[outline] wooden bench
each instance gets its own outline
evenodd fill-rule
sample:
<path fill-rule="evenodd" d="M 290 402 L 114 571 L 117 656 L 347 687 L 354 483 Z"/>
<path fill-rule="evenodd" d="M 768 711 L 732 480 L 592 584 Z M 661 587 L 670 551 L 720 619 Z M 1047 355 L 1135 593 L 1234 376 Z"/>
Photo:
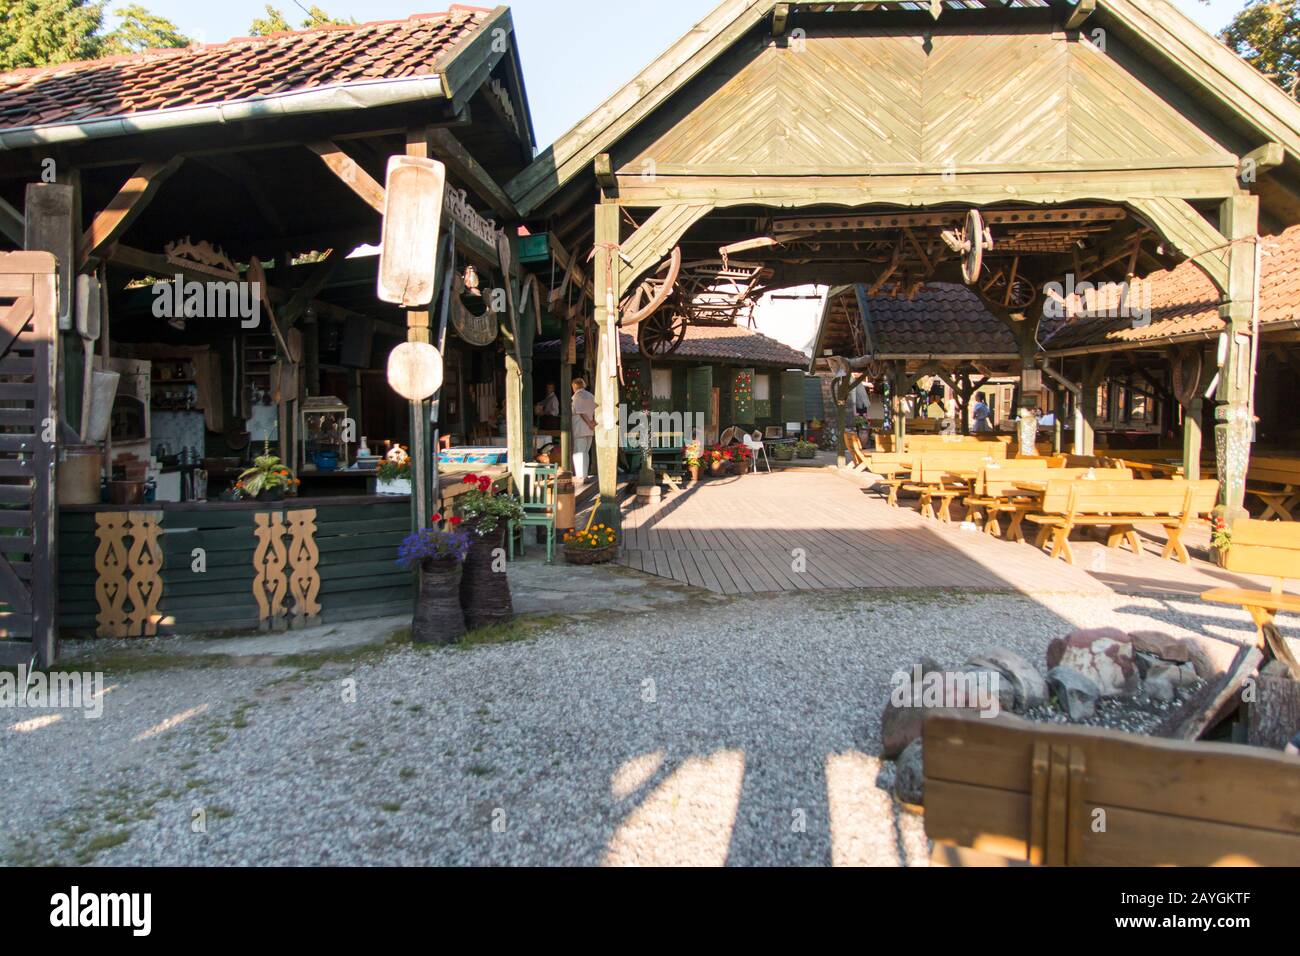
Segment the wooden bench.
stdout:
<path fill-rule="evenodd" d="M 858 434 L 848 430 L 845 434 L 845 446 L 850 458 L 849 465 L 854 472 L 860 473 L 869 470 L 871 465 L 871 457 L 864 449 Z"/>
<path fill-rule="evenodd" d="M 1037 543 L 1041 548 L 1052 534 L 1052 557 L 1075 563 L 1068 538 L 1077 526 L 1106 526 L 1110 528 L 1109 548 L 1127 542 L 1136 556 L 1143 552 L 1135 528 L 1142 525 L 1158 525 L 1166 531 L 1169 538 L 1162 557 L 1189 564 L 1190 557 L 1181 537 L 1193 520 L 1212 511 L 1218 502 L 1218 481 L 1191 482 L 1168 480 L 1128 481 L 1082 480 L 1049 480 L 1038 514 L 1030 514 L 1024 519 L 1041 527 Z"/>
<path fill-rule="evenodd" d="M 1006 537 L 1014 543 L 1024 541 L 1023 522 L 1030 514 L 1040 513 L 1047 481 L 1101 480 L 1106 481 L 1129 481 L 1135 477 L 1130 470 L 1121 468 L 1083 468 L 1051 467 L 1046 474 L 1030 477 L 1027 482 L 1034 483 L 1043 482 L 1041 493 L 1032 496 L 1021 488 L 1022 496 L 1013 501 L 1009 510 L 1012 518 Z M 1046 539 L 1041 537 L 1038 547 L 1042 547 Z M 1023 485 L 1024 480 L 1016 480 L 1014 484 Z"/>
<path fill-rule="evenodd" d="M 904 445 L 907 452 L 915 454 L 934 451 L 980 451 L 993 458 L 1002 459 L 1009 457 L 1010 443 L 999 436 L 989 436 L 985 438 L 973 436 L 909 436 L 905 440 Z"/>
<path fill-rule="evenodd" d="M 1300 614 L 1300 597 L 1284 593 L 1286 579 L 1300 579 L 1300 527 L 1261 520 L 1238 520 L 1232 526 L 1232 540 L 1224 562 L 1225 569 L 1235 573 L 1256 574 L 1273 578 L 1275 583 L 1271 591 L 1236 589 L 1215 589 L 1202 594 L 1202 601 L 1242 607 L 1250 614 L 1258 629 L 1260 649 L 1264 652 L 1265 660 L 1276 659 L 1288 665 L 1294 680 L 1300 681 L 1300 666 L 1274 621 L 1279 613 Z"/>
<path fill-rule="evenodd" d="M 1262 458 L 1252 460 L 1248 473 L 1247 494 L 1257 498 L 1264 504 L 1266 509 L 1260 520 L 1266 521 L 1276 517 L 1279 521 L 1291 522 L 1295 520 L 1293 512 L 1300 500 L 1300 459 Z"/>
<path fill-rule="evenodd" d="M 1158 866 L 1295 865 L 1300 855 L 1300 761 L 1286 755 L 1235 745 L 1162 740 L 1088 728 L 1059 728 L 1011 718 L 983 719 L 975 715 L 937 712 L 926 718 L 923 731 L 926 834 L 937 843 L 932 862 L 939 865 Z"/>
<path fill-rule="evenodd" d="M 998 538 L 1002 533 L 999 518 L 1001 514 L 1015 514 L 1018 509 L 1036 504 L 1037 499 L 1030 499 L 1017 489 L 1016 482 L 1049 479 L 1049 462 L 1045 459 L 1017 459 L 1009 461 L 985 463 L 974 486 L 974 493 L 964 499 L 967 522 L 977 523 L 982 515 L 985 533 Z"/>
<path fill-rule="evenodd" d="M 951 524 L 950 508 L 952 501 L 969 494 L 979 473 L 990 460 L 984 449 L 972 451 L 947 451 L 922 453 L 914 461 L 910 477 L 903 485 L 903 490 L 920 494 L 921 516 Z M 934 507 L 936 500 L 939 504 L 937 515 Z"/>

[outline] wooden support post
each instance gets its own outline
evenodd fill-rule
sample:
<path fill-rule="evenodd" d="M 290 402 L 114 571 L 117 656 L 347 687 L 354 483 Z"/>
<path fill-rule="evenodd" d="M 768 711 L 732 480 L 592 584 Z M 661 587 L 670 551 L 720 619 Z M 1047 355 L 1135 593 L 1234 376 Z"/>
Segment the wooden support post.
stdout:
<path fill-rule="evenodd" d="M 409 402 L 413 505 L 413 521 L 416 529 L 427 529 L 437 504 L 434 498 L 437 451 L 430 447 L 430 402 Z M 308 144 L 335 173 L 367 203 L 382 213 L 384 206 L 384 190 L 349 157 L 330 142 Z M 430 312 L 426 310 L 407 311 L 408 343 L 433 344 Z M 428 140 L 421 130 L 410 130 L 407 135 L 405 153 L 409 156 L 427 158 L 429 154 Z"/>
<path fill-rule="evenodd" d="M 1231 243 L 1226 252 L 1228 263 L 1228 287 L 1224 294 L 1220 312 L 1228 327 L 1229 347 L 1218 396 L 1222 400 L 1216 413 L 1216 444 L 1223 503 L 1229 522 L 1250 517 L 1245 505 L 1245 486 L 1254 434 L 1253 401 L 1255 386 L 1255 324 L 1257 306 L 1257 275 L 1258 249 L 1252 238 L 1257 236 L 1259 203 L 1257 195 L 1241 194 L 1224 201 L 1220 211 L 1220 230 Z"/>
<path fill-rule="evenodd" d="M 58 264 L 56 287 L 57 302 L 53 331 L 59 367 L 63 372 L 57 397 L 61 420 L 79 433 L 83 371 L 80 338 L 73 331 L 73 279 L 75 275 L 75 231 L 77 227 L 77 189 L 75 182 L 53 184 L 31 183 L 26 188 L 24 248 L 29 251 L 41 251 L 53 254 Z"/>
<path fill-rule="evenodd" d="M 572 476 L 572 366 L 569 359 L 569 345 L 576 335 L 577 321 L 572 317 L 566 317 L 564 324 L 564 336 L 561 343 L 560 356 L 560 379 L 558 390 L 561 412 L 560 467 L 562 473 Z"/>
<path fill-rule="evenodd" d="M 1183 432 L 1184 446 L 1183 450 L 1184 472 L 1186 479 L 1190 481 L 1200 480 L 1201 476 L 1203 399 L 1199 395 L 1190 402 L 1182 406 L 1184 415 Z"/>
<path fill-rule="evenodd" d="M 1100 383 L 1105 380 L 1110 364 L 1110 356 L 1105 355 L 1096 360 L 1090 361 L 1084 368 L 1079 412 L 1076 417 L 1076 432 L 1075 455 L 1090 456 L 1095 454 L 1096 432 L 1098 416 L 1097 407 Z"/>
<path fill-rule="evenodd" d="M 847 405 L 853 389 L 853 379 L 851 375 L 847 375 L 833 383 L 832 394 L 836 409 L 837 433 L 837 466 L 842 469 L 848 465 L 847 455 Z"/>
<path fill-rule="evenodd" d="M 619 450 L 618 413 L 619 391 L 618 387 L 619 337 L 618 291 L 621 271 L 620 246 L 620 208 L 612 202 L 595 206 L 595 240 L 594 277 L 596 342 L 587 341 L 588 354 L 596 355 L 595 376 L 592 390 L 596 399 L 596 455 L 599 473 L 600 499 L 598 520 L 615 529 L 621 529 L 621 513 L 618 503 L 617 463 Z"/>
<path fill-rule="evenodd" d="M 903 392 L 907 385 L 906 363 L 894 362 L 891 374 L 891 408 L 896 451 L 903 452 L 905 443 L 907 414 L 903 398 Z"/>

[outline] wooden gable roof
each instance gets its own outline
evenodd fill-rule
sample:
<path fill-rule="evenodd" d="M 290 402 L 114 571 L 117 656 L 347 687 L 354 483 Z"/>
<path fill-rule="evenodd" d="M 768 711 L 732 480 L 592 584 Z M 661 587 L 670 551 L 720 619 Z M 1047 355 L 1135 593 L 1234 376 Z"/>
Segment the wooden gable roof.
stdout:
<path fill-rule="evenodd" d="M 761 175 L 780 166 L 786 176 L 834 168 L 939 163 L 967 164 L 1004 163 L 1031 174 L 1035 163 L 1094 162 L 1223 166 L 1260 145 L 1279 143 L 1293 179 L 1300 171 L 1300 106 L 1165 0 L 1097 0 L 1095 15 L 1084 26 L 1103 32 L 1069 43 L 1063 24 L 1073 6 L 1056 0 L 1013 0 L 998 10 L 951 5 L 936 22 L 926 18 L 891 31 L 885 9 L 899 5 L 778 4 L 772 0 L 726 0 L 638 76 L 561 138 L 509 184 L 508 190 L 524 215 L 533 214 L 605 152 L 617 150 L 616 167 L 669 174 L 689 165 L 700 175 Z M 799 13 L 800 47 L 771 42 L 770 22 L 779 7 Z M 1300 222 L 1300 206 L 1286 196 L 1276 219 Z M 969 29 L 995 16 L 1000 27 L 984 32 Z M 676 104 L 667 119 L 650 119 L 672 100 Z M 873 41 L 870 45 L 854 42 L 865 30 Z"/>

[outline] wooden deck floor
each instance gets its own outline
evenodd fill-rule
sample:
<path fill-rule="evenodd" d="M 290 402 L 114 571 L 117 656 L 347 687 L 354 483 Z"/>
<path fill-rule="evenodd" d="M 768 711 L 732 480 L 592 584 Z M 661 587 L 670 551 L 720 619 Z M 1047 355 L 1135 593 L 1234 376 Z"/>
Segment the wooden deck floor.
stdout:
<path fill-rule="evenodd" d="M 1263 580 L 1230 574 L 1202 560 L 1188 567 L 1160 559 L 1161 540 L 1146 539 L 1147 553 L 1139 557 L 1086 541 L 1076 546 L 1077 565 L 1072 567 L 1025 544 L 1015 544 L 921 518 L 914 507 L 890 508 L 870 489 L 831 471 L 791 472 L 709 481 L 651 504 L 624 503 L 624 547 L 620 562 L 630 568 L 728 595 L 847 589 L 947 588 L 1006 589 L 1031 592 L 1199 594 L 1210 587 L 1263 586 Z"/>

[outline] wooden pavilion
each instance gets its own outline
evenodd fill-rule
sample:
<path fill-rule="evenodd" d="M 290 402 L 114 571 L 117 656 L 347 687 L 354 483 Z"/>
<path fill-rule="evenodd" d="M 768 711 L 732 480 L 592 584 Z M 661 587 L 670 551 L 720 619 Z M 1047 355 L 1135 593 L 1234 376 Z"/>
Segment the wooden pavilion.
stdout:
<path fill-rule="evenodd" d="M 331 27 L 0 74 L 0 248 L 42 250 L 57 264 L 58 296 L 41 298 L 58 330 L 48 382 L 32 378 L 27 332 L 7 344 L 1 361 L 0 524 L 17 530 L 0 558 L 0 664 L 52 659 L 58 632 L 131 636 L 171 630 L 286 626 L 409 608 L 413 584 L 391 559 L 398 541 L 435 506 L 431 495 L 376 497 L 373 478 L 345 470 L 363 437 L 430 449 L 433 429 L 469 443 L 504 404 L 508 444 L 524 447 L 532 323 L 488 310 L 484 319 L 464 308 L 471 265 L 484 295 L 507 286 L 521 303 L 514 204 L 500 185 L 524 169 L 536 151 L 510 11 L 454 6 L 449 11 L 387 22 Z M 407 312 L 377 300 L 376 278 L 388 161 L 395 156 L 436 157 L 448 168 L 442 276 L 433 308 Z M 55 442 L 64 457 L 84 443 L 86 379 L 106 371 L 121 373 L 103 465 L 107 480 L 158 461 L 158 480 L 207 475 L 210 492 L 124 506 L 100 503 L 96 465 L 85 502 L 56 510 L 54 454 L 34 477 L 28 457 L 34 443 Z M 155 310 L 157 280 L 261 286 L 261 324 Z M 270 411 L 263 436 L 304 479 L 303 493 L 286 505 L 215 500 L 261 446 L 256 419 Z M 433 341 L 445 348 L 447 388 L 439 405 L 396 400 L 383 375 L 389 351 L 401 341 Z M 7 298 L 47 278 L 48 263 L 20 257 L 33 274 L 4 282 Z M 335 473 L 307 440 L 317 427 L 345 466 Z M 51 385 L 58 433 L 44 434 L 41 389 Z M 75 323 L 96 314 L 99 340 L 83 342 Z M 164 419 L 187 423 L 162 446 L 159 426 Z M 201 575 L 190 572 L 197 547 L 211 566 Z"/>
<path fill-rule="evenodd" d="M 604 474 L 611 475 L 617 450 L 616 327 L 655 293 L 654 278 L 671 270 L 675 248 L 685 262 L 712 259 L 770 269 L 769 286 L 865 284 L 870 292 L 910 297 L 931 281 L 968 283 L 1014 334 L 1025 396 L 1041 386 L 1039 318 L 1047 284 L 1126 282 L 1191 261 L 1212 283 L 1227 333 L 1216 419 L 1226 456 L 1225 495 L 1232 514 L 1241 514 L 1250 449 L 1257 236 L 1300 222 L 1300 106 L 1165 0 L 1016 0 L 982 3 L 789 3 L 770 0 L 728 0 L 510 182 L 506 189 L 528 223 L 568 250 L 595 250 L 594 265 L 583 281 L 600 334 L 598 450 Z M 601 488 L 604 518 L 618 521 L 611 478 Z M 843 355 L 855 371 L 871 357 Z"/>

